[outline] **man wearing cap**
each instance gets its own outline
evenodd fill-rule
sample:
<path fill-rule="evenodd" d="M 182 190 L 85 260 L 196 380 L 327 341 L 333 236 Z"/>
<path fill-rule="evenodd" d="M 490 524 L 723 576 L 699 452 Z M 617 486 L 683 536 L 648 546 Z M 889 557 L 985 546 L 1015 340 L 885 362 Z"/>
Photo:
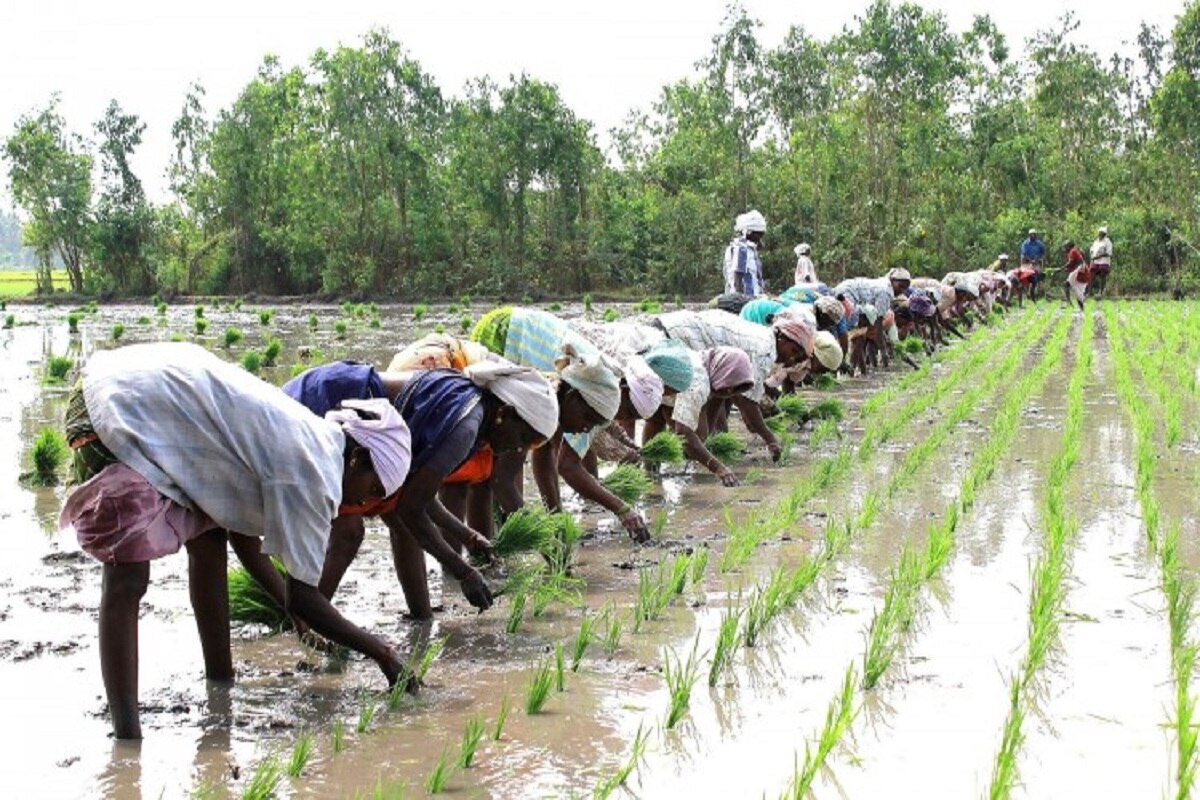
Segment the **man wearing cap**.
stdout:
<path fill-rule="evenodd" d="M 810 245 L 806 243 L 800 243 L 793 249 L 797 257 L 797 261 L 794 276 L 794 285 L 798 286 L 808 284 L 815 284 L 819 282 L 815 272 L 815 266 L 810 257 Z"/>
<path fill-rule="evenodd" d="M 1020 247 L 1020 256 L 1022 265 L 1028 265 L 1035 271 L 1029 280 L 1031 299 L 1037 299 L 1038 291 L 1038 285 L 1041 279 L 1046 251 L 1045 244 L 1039 239 L 1038 232 L 1031 228 L 1028 232 L 1027 238 L 1023 241 Z"/>
<path fill-rule="evenodd" d="M 765 289 L 758 249 L 766 230 L 766 221 L 762 214 L 755 209 L 737 216 L 735 223 L 735 236 L 725 251 L 723 271 L 725 282 L 725 294 L 739 293 L 753 297 L 764 293 Z"/>
<path fill-rule="evenodd" d="M 1092 283 L 1090 287 L 1092 295 L 1099 296 L 1103 294 L 1108 276 L 1111 270 L 1112 242 L 1108 235 L 1108 230 L 1106 226 L 1099 227 L 1097 238 L 1092 244 L 1090 250 Z"/>
<path fill-rule="evenodd" d="M 403 662 L 387 643 L 345 619 L 318 590 L 331 524 L 341 503 L 367 503 L 396 493 L 408 475 L 411 446 L 410 430 L 389 402 L 379 399 L 348 403 L 321 419 L 272 386 L 193 344 L 160 343 L 131 346 L 94 354 L 84 367 L 81 384 L 69 399 L 66 426 L 80 485 L 69 495 L 60 516 L 60 527 L 73 527 L 83 550 L 104 564 L 98 626 L 101 669 L 116 738 L 141 738 L 138 702 L 138 611 L 149 581 L 150 561 L 188 549 L 189 588 L 208 679 L 229 682 L 234 676 L 229 637 L 226 536 L 250 541 L 235 548 L 251 573 L 272 568 L 265 554 L 277 555 L 287 569 L 286 612 L 326 638 L 372 658 L 392 685 L 403 676 Z"/>

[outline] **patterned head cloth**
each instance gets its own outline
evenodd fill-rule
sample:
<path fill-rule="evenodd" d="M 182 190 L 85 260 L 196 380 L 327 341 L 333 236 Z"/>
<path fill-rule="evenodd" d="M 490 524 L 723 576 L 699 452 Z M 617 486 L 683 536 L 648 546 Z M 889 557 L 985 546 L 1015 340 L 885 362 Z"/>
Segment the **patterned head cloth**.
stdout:
<path fill-rule="evenodd" d="M 556 361 L 556 368 L 561 378 L 570 386 L 580 392 L 586 403 L 604 419 L 611 421 L 618 413 L 620 402 L 620 391 L 618 378 L 603 362 L 597 354 L 580 355 L 572 343 L 563 344 L 562 353 Z"/>

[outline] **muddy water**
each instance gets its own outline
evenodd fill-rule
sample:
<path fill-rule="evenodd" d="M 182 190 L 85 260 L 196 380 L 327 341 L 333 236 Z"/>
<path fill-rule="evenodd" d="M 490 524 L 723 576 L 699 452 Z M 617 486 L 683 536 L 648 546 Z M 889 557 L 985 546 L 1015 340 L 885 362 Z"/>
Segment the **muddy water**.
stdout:
<path fill-rule="evenodd" d="M 14 489 L 24 445 L 0 460 L 6 535 L 0 577 L 0 702 L 25 734 L 0 757 L 0 774 L 13 787 L 48 796 L 174 797 L 205 784 L 236 795 L 264 753 L 286 752 L 304 729 L 316 735 L 315 754 L 301 779 L 284 779 L 283 795 L 339 798 L 399 779 L 415 791 L 444 750 L 454 757 L 464 724 L 475 713 L 491 724 L 506 696 L 513 704 L 501 741 L 484 738 L 475 767 L 453 774 L 448 787 L 460 797 L 564 797 L 586 794 L 625 760 L 639 723 L 651 730 L 647 757 L 634 782 L 639 797 L 742 797 L 776 793 L 791 775 L 793 757 L 820 726 L 847 664 L 862 653 L 863 634 L 900 540 L 923 535 L 927 512 L 940 512 L 983 429 L 970 424 L 927 468 L 923 485 L 899 495 L 896 506 L 754 649 L 740 649 L 728 679 L 710 691 L 704 661 L 688 715 L 673 732 L 661 729 L 668 701 L 661 674 L 665 648 L 686 656 L 698 632 L 701 652 L 710 648 L 723 606 L 777 562 L 790 563 L 814 549 L 822 520 L 816 513 L 737 573 L 719 575 L 716 550 L 702 585 L 636 636 L 628 631 L 638 563 L 658 561 L 669 551 L 721 543 L 721 507 L 749 510 L 775 502 L 814 459 L 802 445 L 788 470 L 770 468 L 760 447 L 740 470 L 760 473 L 753 484 L 726 491 L 707 476 L 672 477 L 651 505 L 670 509 L 665 547 L 633 548 L 603 514 L 584 514 L 590 537 L 578 555 L 592 612 L 612 603 L 623 612 L 626 633 L 612 658 L 593 645 L 579 673 L 567 675 L 565 693 L 553 693 L 543 714 L 527 717 L 522 707 L 531 668 L 577 631 L 582 611 L 558 605 L 511 637 L 504 632 L 507 600 L 485 616 L 472 613 L 453 584 L 445 588 L 442 612 L 430 627 L 405 622 L 384 533 L 375 527 L 338 600 L 344 612 L 405 648 L 426 635 L 450 637 L 421 694 L 390 713 L 381 711 L 363 735 L 354 730 L 364 697 L 375 700 L 382 683 L 374 667 L 354 658 L 342 666 L 300 648 L 292 638 L 239 630 L 234 648 L 240 683 L 230 689 L 205 688 L 180 557 L 156 562 L 142 620 L 142 699 L 147 740 L 139 746 L 108 743 L 94 637 L 99 570 L 51 529 L 61 492 Z M 975 794 L 985 782 L 1005 706 L 1003 671 L 1022 647 L 1031 523 L 1036 513 L 1038 479 L 1053 448 L 1063 382 L 1052 385 L 1007 461 L 960 530 L 961 542 L 913 648 L 879 696 L 889 706 L 855 728 L 859 744 L 840 755 L 818 796 L 934 795 L 924 778 L 944 766 L 936 741 L 960 755 L 945 795 Z M 282 383 L 304 347 L 317 359 L 355 357 L 384 362 L 395 346 L 441 321 L 453 332 L 461 314 L 440 310 L 415 326 L 407 309 L 383 308 L 381 330 L 354 322 L 345 341 L 332 332 L 339 309 L 282 308 L 270 328 L 285 341 L 285 360 L 268 378 Z M 42 389 L 38 371 L 45 354 L 69 347 L 62 312 L 38 312 L 51 324 L 0 333 L 0 441 L 29 443 L 37 427 L 61 414 L 62 392 Z M 107 309 L 85 323 L 80 350 L 102 344 L 114 320 L 125 320 L 127 340 L 159 339 L 193 327 L 191 308 L 172 308 L 167 326 L 159 328 L 150 309 Z M 813 512 L 852 507 L 865 490 L 878 485 L 921 431 L 915 425 L 902 439 L 813 506 Z M 251 341 L 233 348 L 234 357 L 265 338 L 256 314 L 208 309 L 210 342 L 237 324 Z M 851 409 L 898 372 L 848 382 L 838 393 Z M 330 741 L 336 719 L 346 727 L 346 748 L 335 755 Z M 1096 578 L 1097 592 L 1113 580 L 1112 569 Z M 310 312 L 320 317 L 316 334 L 307 329 Z M 858 437 L 852 415 L 845 435 Z"/>

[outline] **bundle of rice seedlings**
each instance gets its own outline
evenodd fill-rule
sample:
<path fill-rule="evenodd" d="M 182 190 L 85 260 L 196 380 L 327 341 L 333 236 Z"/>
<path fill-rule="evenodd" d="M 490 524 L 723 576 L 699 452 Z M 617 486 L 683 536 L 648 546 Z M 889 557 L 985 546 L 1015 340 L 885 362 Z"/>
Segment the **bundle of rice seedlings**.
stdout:
<path fill-rule="evenodd" d="M 230 570 L 228 576 L 229 612 L 230 620 L 236 622 L 263 624 L 274 630 L 281 630 L 290 623 L 284 610 L 243 567 L 238 566 Z M 286 579 L 287 575 L 286 567 L 272 557 L 272 563 L 276 570 Z"/>
<path fill-rule="evenodd" d="M 606 322 L 614 322 L 621 316 L 617 309 L 611 307 L 606 309 L 603 315 L 603 320 Z"/>
<path fill-rule="evenodd" d="M 706 448 L 719 460 L 726 465 L 736 463 L 744 456 L 746 447 L 744 441 L 738 436 L 730 432 L 721 432 L 710 435 L 705 442 Z"/>
<path fill-rule="evenodd" d="M 63 381 L 74 366 L 74 361 L 71 357 L 51 355 L 47 362 L 46 366 L 45 381 L 48 383 L 59 383 Z"/>
<path fill-rule="evenodd" d="M 651 480 L 640 467 L 632 465 L 620 465 L 602 480 L 603 485 L 624 502 L 630 504 L 636 503 L 649 492 L 653 485 Z"/>
<path fill-rule="evenodd" d="M 575 547 L 582 536 L 583 530 L 576 523 L 572 515 L 566 512 L 561 512 L 551 515 L 554 523 L 554 533 L 540 548 L 541 553 L 554 573 L 563 574 L 568 573 L 572 563 Z"/>
<path fill-rule="evenodd" d="M 674 465 L 682 463 L 684 459 L 683 441 L 679 435 L 669 431 L 662 431 L 643 444 L 640 453 L 644 462 L 654 464 L 669 464 Z"/>
<path fill-rule="evenodd" d="M 262 364 L 265 368 L 274 366 L 282 350 L 282 342 L 277 338 L 272 337 L 263 352 L 262 357 Z"/>
<path fill-rule="evenodd" d="M 787 394 L 780 397 L 776 403 L 776 405 L 779 411 L 793 421 L 799 421 L 807 418 L 809 414 L 809 410 L 806 403 L 800 396 L 793 394 Z"/>
<path fill-rule="evenodd" d="M 653 314 L 657 314 L 663 312 L 662 303 L 657 300 L 648 297 L 643 299 L 639 304 L 639 309 L 642 313 Z"/>
<path fill-rule="evenodd" d="M 823 373 L 816 376 L 814 380 L 814 385 L 817 390 L 831 390 L 835 388 L 839 385 L 836 377 L 829 373 Z"/>
<path fill-rule="evenodd" d="M 809 418 L 817 420 L 827 420 L 831 419 L 839 421 L 843 419 L 845 415 L 844 407 L 842 403 L 835 399 L 828 399 L 815 404 L 809 412 Z"/>
<path fill-rule="evenodd" d="M 766 417 L 764 421 L 773 433 L 779 436 L 792 429 L 796 422 L 786 414 L 782 413 L 778 413 L 770 417 Z"/>
<path fill-rule="evenodd" d="M 58 480 L 57 474 L 60 467 L 69 455 L 69 449 L 65 438 L 58 430 L 48 427 L 43 427 L 35 440 L 32 456 L 34 471 L 32 478 L 35 484 L 43 486 L 51 486 L 56 484 Z"/>
<path fill-rule="evenodd" d="M 919 354 L 925 352 L 925 342 L 921 337 L 915 336 L 908 336 L 900 342 L 899 351 L 904 354 Z"/>
<path fill-rule="evenodd" d="M 555 519 L 556 515 L 551 514 L 542 507 L 526 505 L 508 517 L 497 534 L 493 544 L 494 553 L 500 557 L 507 557 L 519 553 L 536 551 L 543 552 L 555 537 L 560 523 Z"/>

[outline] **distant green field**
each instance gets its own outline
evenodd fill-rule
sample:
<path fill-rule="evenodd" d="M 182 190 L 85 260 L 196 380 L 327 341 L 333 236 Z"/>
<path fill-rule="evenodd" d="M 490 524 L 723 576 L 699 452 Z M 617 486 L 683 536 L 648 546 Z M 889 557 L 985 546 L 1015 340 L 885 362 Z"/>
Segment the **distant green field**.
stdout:
<path fill-rule="evenodd" d="M 36 290 L 36 272 L 32 270 L 15 270 L 11 271 L 0 271 L 0 297 L 21 297 L 30 295 Z M 52 272 L 53 285 L 56 290 L 65 290 L 70 286 L 67 274 L 63 269 Z"/>

